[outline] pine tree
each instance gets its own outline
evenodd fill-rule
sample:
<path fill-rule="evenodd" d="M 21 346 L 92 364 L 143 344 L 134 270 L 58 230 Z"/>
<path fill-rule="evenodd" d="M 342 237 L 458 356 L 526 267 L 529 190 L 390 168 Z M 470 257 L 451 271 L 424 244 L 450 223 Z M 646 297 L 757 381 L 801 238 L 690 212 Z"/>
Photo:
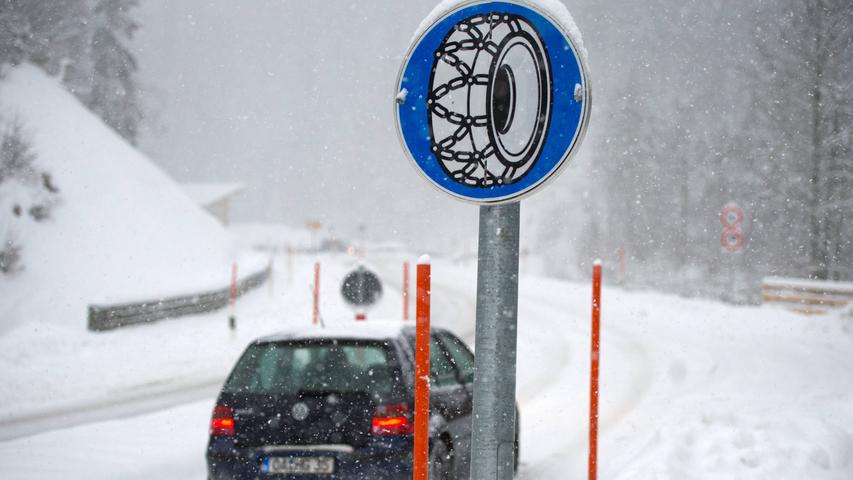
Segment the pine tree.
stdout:
<path fill-rule="evenodd" d="M 36 179 L 34 163 L 36 156 L 31 147 L 24 136 L 22 124 L 16 123 L 7 125 L 0 123 L 2 130 L 0 134 L 0 186 L 11 179 L 17 179 L 23 183 L 28 184 L 34 183 Z"/>
<path fill-rule="evenodd" d="M 0 22 L 4 23 L 0 39 L 0 51 L 4 52 L 0 62 L 16 64 L 26 61 L 39 65 L 49 73 L 54 75 L 61 74 L 66 67 L 80 60 L 85 53 L 83 46 L 86 42 L 89 6 L 85 0 L 53 0 L 49 2 L 40 2 L 24 0 L 0 0 Z"/>
<path fill-rule="evenodd" d="M 136 62 L 127 45 L 138 27 L 132 18 L 131 11 L 138 4 L 137 0 L 99 0 L 93 3 L 88 0 L 59 0 L 43 1 L 21 0 L 0 0 L 0 65 L 7 64 L 15 65 L 25 62 L 36 64 L 52 75 L 60 77 L 68 89 L 108 124 L 129 141 L 135 143 L 141 117 L 136 85 Z"/>
<path fill-rule="evenodd" d="M 0 65 L 5 64 L 18 65 L 26 58 L 30 56 L 31 51 L 31 47 L 28 41 L 31 36 L 29 19 L 19 11 L 15 9 L 9 0 L 0 1 Z"/>
<path fill-rule="evenodd" d="M 845 203 L 850 201 L 853 190 L 850 156 L 851 148 L 850 133 L 853 128 L 853 106 L 851 102 L 851 49 L 853 45 L 853 4 L 846 0 L 816 0 L 808 2 L 788 0 L 771 5 L 770 18 L 782 18 L 781 22 L 758 22 L 755 37 L 760 54 L 753 73 L 756 88 L 763 87 L 755 102 L 756 117 L 772 134 L 764 139 L 767 151 L 776 153 L 780 160 L 784 159 L 785 177 L 776 190 L 801 213 L 807 216 L 802 221 L 806 231 L 796 239 L 804 246 L 808 265 L 805 274 L 818 278 L 850 278 L 853 272 L 844 269 L 845 259 L 841 254 L 843 243 L 840 237 L 845 216 Z M 799 224 L 791 218 L 785 218 L 788 227 Z"/>
<path fill-rule="evenodd" d="M 95 29 L 92 36 L 91 49 L 93 68 L 92 86 L 85 103 L 109 125 L 130 142 L 135 143 L 141 118 L 135 75 L 137 71 L 137 64 L 127 45 L 132 38 L 138 26 L 129 13 L 138 4 L 137 0 L 99 0 L 93 9 Z"/>
<path fill-rule="evenodd" d="M 31 220 L 40 223 L 50 218 L 53 208 L 56 204 L 59 191 L 49 173 L 39 170 L 35 164 L 37 156 L 25 134 L 23 126 L 18 122 L 7 123 L 0 117 L 0 209 L 5 221 L 0 224 L 0 273 L 10 275 L 22 269 L 22 254 L 23 246 L 16 240 L 21 227 L 19 222 Z"/>

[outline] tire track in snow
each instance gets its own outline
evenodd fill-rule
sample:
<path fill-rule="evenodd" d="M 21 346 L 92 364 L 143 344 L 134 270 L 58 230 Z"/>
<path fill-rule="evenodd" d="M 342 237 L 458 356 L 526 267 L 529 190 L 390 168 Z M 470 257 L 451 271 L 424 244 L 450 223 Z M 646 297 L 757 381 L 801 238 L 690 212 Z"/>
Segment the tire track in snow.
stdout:
<path fill-rule="evenodd" d="M 557 298 L 540 289 L 525 291 L 520 303 L 523 312 L 533 313 L 531 318 L 549 325 L 542 331 L 551 333 L 544 338 L 553 343 L 557 336 L 564 352 L 575 350 L 584 352 L 577 362 L 571 362 L 571 354 L 565 353 L 558 360 L 564 362 L 554 371 L 544 371 L 535 378 L 551 378 L 541 383 L 542 389 L 535 392 L 536 383 L 531 380 L 529 390 L 522 392 L 522 408 L 527 419 L 541 417 L 559 425 L 553 425 L 547 442 L 536 442 L 547 446 L 550 452 L 531 464 L 525 464 L 519 475 L 519 480 L 566 478 L 568 472 L 580 472 L 585 466 L 588 433 L 589 345 L 589 310 L 576 308 L 564 295 Z M 619 319 L 602 318 L 602 400 L 600 411 L 600 434 L 604 434 L 635 408 L 649 391 L 653 370 L 648 353 L 640 342 L 616 323 Z M 576 406 L 569 412 L 563 411 L 561 421 L 553 422 L 559 407 L 573 398 Z M 613 371 L 625 372 L 627 382 L 612 378 L 608 379 L 607 374 Z M 556 430 L 562 434 L 553 435 Z"/>

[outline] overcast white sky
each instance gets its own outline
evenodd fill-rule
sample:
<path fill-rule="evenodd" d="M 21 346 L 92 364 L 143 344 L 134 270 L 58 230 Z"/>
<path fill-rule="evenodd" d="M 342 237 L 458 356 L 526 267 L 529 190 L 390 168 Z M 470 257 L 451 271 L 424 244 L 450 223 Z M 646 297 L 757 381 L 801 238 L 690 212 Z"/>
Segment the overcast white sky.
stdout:
<path fill-rule="evenodd" d="M 136 45 L 148 117 L 141 143 L 143 150 L 179 181 L 244 181 L 249 186 L 233 212 L 237 220 L 274 220 L 299 225 L 309 219 L 318 219 L 343 235 L 353 234 L 359 224 L 366 224 L 368 236 L 416 241 L 425 247 L 452 249 L 471 241 L 476 231 L 476 208 L 441 195 L 417 175 L 399 145 L 393 117 L 392 104 L 397 72 L 413 31 L 435 4 L 435 0 L 368 2 L 338 1 L 309 2 L 276 0 L 182 2 L 151 0 L 142 3 Z M 602 50 L 593 29 L 601 19 L 578 3 L 569 5 L 586 38 L 596 82 L 595 57 Z M 576 166 L 548 189 L 569 189 L 583 166 Z"/>

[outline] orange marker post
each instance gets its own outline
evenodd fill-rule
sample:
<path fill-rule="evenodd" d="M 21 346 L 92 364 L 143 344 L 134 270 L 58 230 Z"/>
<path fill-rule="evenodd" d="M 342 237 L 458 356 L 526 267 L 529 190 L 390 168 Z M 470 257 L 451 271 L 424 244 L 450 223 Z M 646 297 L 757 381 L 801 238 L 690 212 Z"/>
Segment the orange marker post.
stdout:
<path fill-rule="evenodd" d="M 317 325 L 319 322 L 319 293 L 320 271 L 320 263 L 315 261 L 314 272 L 313 299 L 313 317 L 312 324 Z"/>
<path fill-rule="evenodd" d="M 413 480 L 428 480 L 429 446 L 429 413 L 430 391 L 429 379 L 430 363 L 430 293 L 431 267 L 427 256 L 420 258 L 417 265 L 416 296 L 415 392 L 414 460 Z"/>
<path fill-rule="evenodd" d="M 625 281 L 626 267 L 626 253 L 624 247 L 617 247 L 618 272 L 617 283 L 621 285 Z"/>
<path fill-rule="evenodd" d="M 409 320 L 409 276 L 410 278 L 409 269 L 409 262 L 407 261 L 403 263 L 403 286 L 402 290 L 403 304 L 403 320 Z"/>
<path fill-rule="evenodd" d="M 589 475 L 589 480 L 597 480 L 597 447 L 598 425 L 599 379 L 600 345 L 600 323 L 602 266 L 600 260 L 595 260 L 593 267 L 592 321 L 591 360 L 590 405 L 589 442 L 589 457 L 588 461 Z"/>

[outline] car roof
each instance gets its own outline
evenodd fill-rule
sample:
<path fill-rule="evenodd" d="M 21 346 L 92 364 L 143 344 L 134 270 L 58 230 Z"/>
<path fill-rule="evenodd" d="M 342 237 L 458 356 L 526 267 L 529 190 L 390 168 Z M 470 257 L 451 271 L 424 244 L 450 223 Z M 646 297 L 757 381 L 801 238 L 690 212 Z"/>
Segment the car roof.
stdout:
<path fill-rule="evenodd" d="M 278 333 L 258 338 L 254 343 L 264 343 L 295 340 L 327 339 L 388 340 L 395 339 L 408 332 L 414 330 L 414 322 L 373 320 L 367 321 L 354 321 L 350 320 L 325 326 L 315 325 L 284 330 Z"/>

